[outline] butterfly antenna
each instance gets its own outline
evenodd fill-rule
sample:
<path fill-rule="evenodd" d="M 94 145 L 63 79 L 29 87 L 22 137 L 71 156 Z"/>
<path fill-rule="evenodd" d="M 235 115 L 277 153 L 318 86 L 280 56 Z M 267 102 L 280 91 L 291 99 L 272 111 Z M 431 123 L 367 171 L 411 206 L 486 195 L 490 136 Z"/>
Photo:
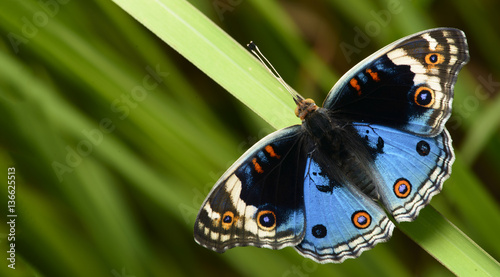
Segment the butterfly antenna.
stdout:
<path fill-rule="evenodd" d="M 261 63 L 283 86 L 292 96 L 296 104 L 298 104 L 305 99 L 287 84 L 268 60 L 262 53 L 257 46 L 252 40 L 247 46 L 248 48 L 252 53 Z"/>

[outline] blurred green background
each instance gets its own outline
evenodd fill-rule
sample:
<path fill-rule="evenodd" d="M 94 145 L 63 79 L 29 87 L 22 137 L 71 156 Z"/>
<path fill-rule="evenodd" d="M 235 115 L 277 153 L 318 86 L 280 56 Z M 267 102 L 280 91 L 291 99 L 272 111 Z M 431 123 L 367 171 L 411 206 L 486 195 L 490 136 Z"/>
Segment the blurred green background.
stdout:
<path fill-rule="evenodd" d="M 349 276 L 449 276 L 453 274 L 397 229 L 389 243 L 380 244 L 357 259 L 335 264 L 320 265 L 302 257 L 291 248 L 275 251 L 250 247 L 233 249 L 222 255 L 207 250 L 193 242 L 193 225 L 199 207 L 214 183 L 233 161 L 255 142 L 274 129 L 111 1 L 26 1 L 4 0 L 0 2 L 0 121 L 1 131 L 0 170 L 1 174 L 0 209 L 7 212 L 7 167 L 16 168 L 16 270 L 7 268 L 9 225 L 0 223 L 0 276 L 111 276 L 115 277 L 174 276 L 309 276 L 324 275 Z M 500 256 L 500 220 L 498 202 L 500 198 L 500 37 L 497 1 L 397 1 L 327 1 L 200 0 L 189 2 L 242 45 L 253 39 L 288 83 L 304 96 L 322 101 L 339 76 L 377 49 L 401 37 L 429 28 L 445 26 L 462 29 L 468 37 L 471 59 L 459 76 L 455 91 L 454 112 L 448 124 L 457 154 L 452 176 L 441 193 L 431 201 L 435 208 L 497 260 Z M 365 43 L 356 45 L 355 37 L 360 31 L 366 35 Z M 319 66 L 310 64 L 312 52 L 323 63 Z M 352 53 L 342 52 L 347 46 L 356 47 Z"/>

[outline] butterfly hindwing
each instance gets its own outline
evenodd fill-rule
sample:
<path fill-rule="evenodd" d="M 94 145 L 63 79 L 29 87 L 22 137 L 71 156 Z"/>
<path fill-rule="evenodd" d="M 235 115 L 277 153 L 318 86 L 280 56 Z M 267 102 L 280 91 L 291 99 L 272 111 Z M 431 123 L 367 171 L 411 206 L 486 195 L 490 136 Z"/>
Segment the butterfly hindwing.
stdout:
<path fill-rule="evenodd" d="M 378 172 L 378 189 L 381 200 L 385 206 L 398 222 L 414 220 L 422 207 L 428 204 L 433 196 L 441 191 L 443 183 L 451 174 L 451 167 L 454 161 L 454 157 L 451 139 L 447 130 L 434 137 L 422 137 L 400 131 L 395 129 L 373 124 L 357 124 L 355 127 L 369 149 L 374 159 L 375 168 Z"/>
<path fill-rule="evenodd" d="M 232 247 L 250 245 L 275 249 L 296 245 L 302 241 L 305 226 L 303 194 L 303 183 L 305 156 L 301 148 L 300 135 L 300 126 L 293 126 L 275 132 L 260 141 L 246 152 L 218 181 L 203 204 L 196 220 L 194 231 L 195 240 L 202 245 L 217 252 L 223 252 Z"/>
<path fill-rule="evenodd" d="M 392 233 L 394 226 L 385 213 L 376 203 L 358 190 L 354 185 L 336 179 L 325 168 L 338 170 L 338 168 L 333 169 L 331 165 L 322 168 L 313 158 L 308 158 L 306 168 L 304 186 L 304 197 L 307 223 L 304 240 L 296 248 L 301 254 L 322 263 L 329 262 L 339 263 L 348 258 L 357 258 L 363 251 L 373 248 L 377 243 L 387 241 Z"/>
<path fill-rule="evenodd" d="M 439 28 L 421 32 L 399 40 L 383 48 L 358 64 L 345 74 L 335 85 L 330 92 L 324 103 L 324 107 L 335 112 L 337 116 L 343 116 L 358 122 L 364 122 L 383 125 L 411 133 L 426 136 L 434 136 L 440 133 L 451 114 L 451 106 L 453 95 L 453 88 L 459 71 L 469 58 L 467 44 L 464 33 L 460 30 L 448 28 Z"/>

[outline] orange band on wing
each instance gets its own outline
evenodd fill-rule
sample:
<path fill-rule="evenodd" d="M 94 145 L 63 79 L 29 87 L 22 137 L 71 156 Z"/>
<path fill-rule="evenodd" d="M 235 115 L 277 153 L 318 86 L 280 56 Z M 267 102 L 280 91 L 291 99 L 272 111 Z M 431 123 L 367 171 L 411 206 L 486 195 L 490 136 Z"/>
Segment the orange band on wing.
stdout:
<path fill-rule="evenodd" d="M 273 147 L 271 145 L 267 145 L 265 148 L 266 152 L 268 152 L 271 157 L 279 159 L 281 158 L 281 156 L 275 153 Z"/>
<path fill-rule="evenodd" d="M 252 161 L 253 164 L 255 169 L 257 172 L 258 173 L 263 173 L 264 171 L 260 165 L 257 161 L 257 158 L 254 158 Z"/>
<path fill-rule="evenodd" d="M 368 68 L 367 70 L 366 68 L 366 72 L 369 73 L 372 79 L 377 82 L 381 80 L 380 79 L 377 72 L 375 72 Z"/>
<path fill-rule="evenodd" d="M 350 84 L 358 93 L 358 95 L 361 95 L 361 89 L 360 85 L 359 85 L 357 80 L 354 78 L 352 78 L 349 83 L 350 83 Z"/>

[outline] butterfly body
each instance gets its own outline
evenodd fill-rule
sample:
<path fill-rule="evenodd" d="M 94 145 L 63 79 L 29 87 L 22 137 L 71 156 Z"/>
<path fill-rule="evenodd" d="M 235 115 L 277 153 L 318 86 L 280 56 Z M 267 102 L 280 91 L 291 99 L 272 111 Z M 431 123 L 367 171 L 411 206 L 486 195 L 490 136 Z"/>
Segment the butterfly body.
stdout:
<path fill-rule="evenodd" d="M 219 253 L 233 247 L 250 245 L 275 249 L 293 246 L 303 255 L 320 262 L 341 262 L 347 258 L 355 258 L 378 243 L 390 239 L 394 226 L 379 203 L 399 222 L 413 220 L 434 195 L 440 192 L 444 181 L 450 174 L 454 156 L 450 137 L 444 126 L 451 113 L 453 88 L 458 72 L 469 58 L 464 33 L 456 29 L 440 28 L 418 33 L 390 44 L 358 64 L 341 78 L 329 93 L 322 107 L 317 107 L 313 100 L 298 98 L 296 113 L 303 123 L 271 133 L 247 151 L 218 181 L 203 204 L 196 220 L 194 233 L 196 242 Z"/>
<path fill-rule="evenodd" d="M 371 160 L 370 148 L 366 146 L 363 140 L 357 133 L 350 120 L 337 115 L 333 112 L 324 108 L 319 108 L 310 113 L 305 117 L 301 126 L 306 140 L 310 144 L 308 152 L 312 156 L 313 154 L 315 162 L 323 168 L 336 167 L 327 174 L 330 176 L 335 176 L 334 179 L 339 179 L 348 180 L 359 188 L 366 194 L 377 198 L 375 187 L 373 185 L 375 177 L 370 173 L 374 170 L 370 169 Z"/>

